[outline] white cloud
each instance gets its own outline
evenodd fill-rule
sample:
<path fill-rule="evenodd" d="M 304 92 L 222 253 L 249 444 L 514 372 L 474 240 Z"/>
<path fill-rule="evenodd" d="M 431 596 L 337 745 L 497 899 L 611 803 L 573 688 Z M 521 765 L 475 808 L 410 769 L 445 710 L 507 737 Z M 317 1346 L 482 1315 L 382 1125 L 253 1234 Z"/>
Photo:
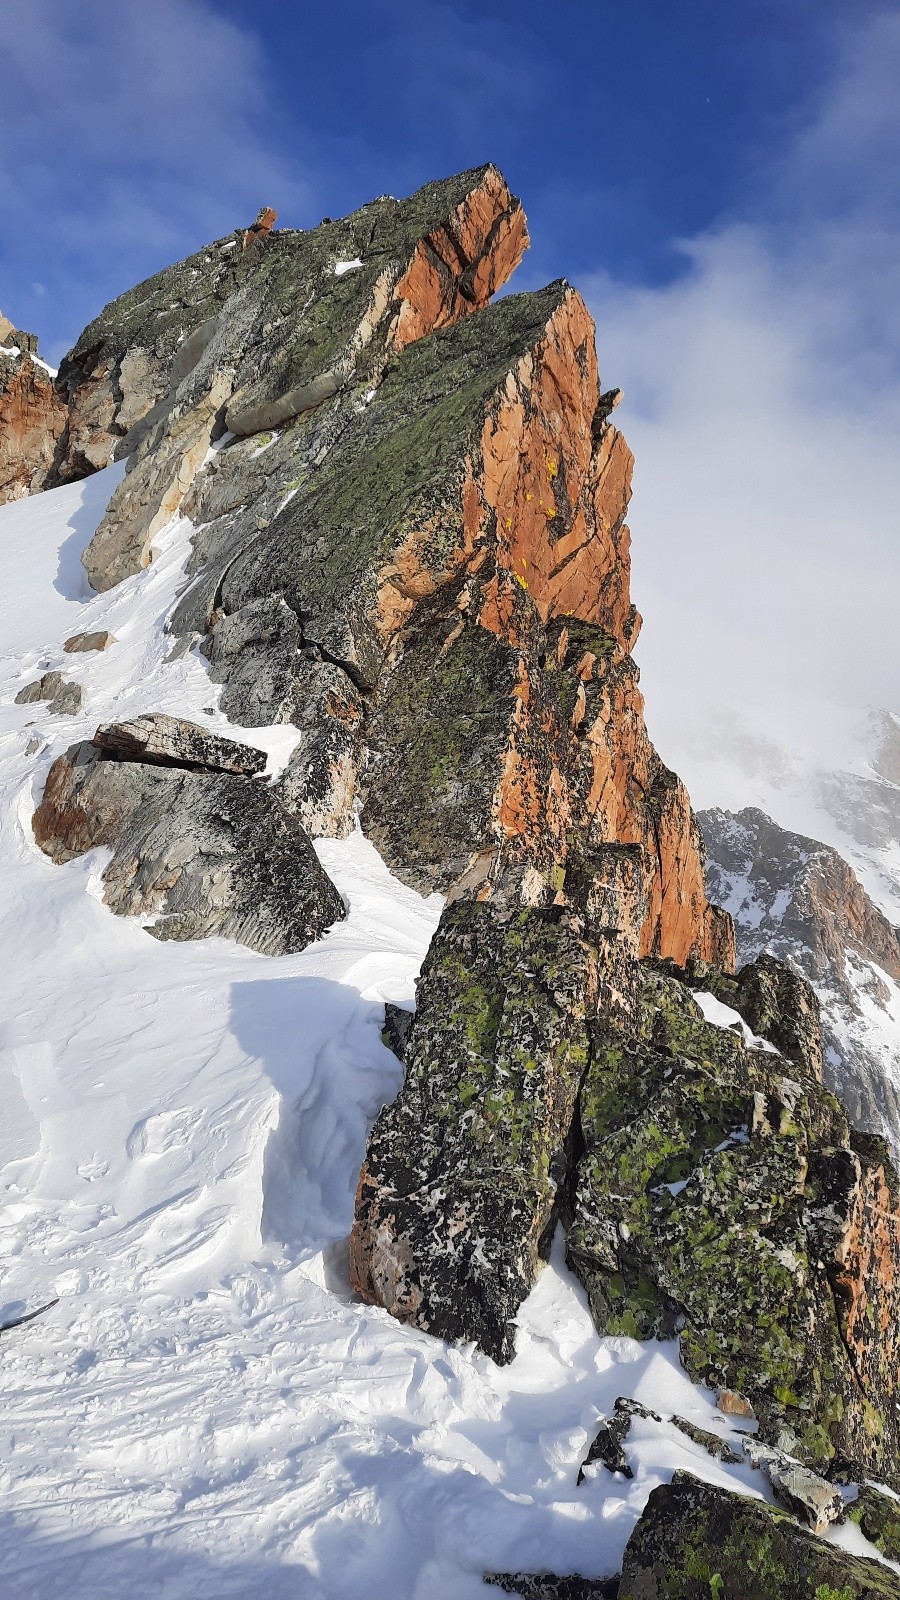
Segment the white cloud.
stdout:
<path fill-rule="evenodd" d="M 683 245 L 688 271 L 670 287 L 640 290 L 598 275 L 587 294 L 597 320 L 602 377 L 626 389 L 621 421 L 637 458 L 633 512 L 635 600 L 648 620 L 638 649 L 650 724 L 664 755 L 691 777 L 689 749 L 713 705 L 746 709 L 748 723 L 802 745 L 811 736 L 821 749 L 823 705 L 900 704 L 900 536 L 900 203 L 894 156 L 900 140 L 900 17 L 894 11 L 842 36 L 835 74 L 777 160 L 760 169 L 743 216 Z"/>
<path fill-rule="evenodd" d="M 28 0 L 28 4 L 0 7 L 4 110 L 0 125 L 0 213 L 4 218 L 2 253 L 5 283 L 0 302 L 14 320 L 27 319 L 36 262 L 47 293 L 39 331 L 68 343 L 109 294 L 253 217 L 262 202 L 294 214 L 306 198 L 296 173 L 303 152 L 289 166 L 278 152 L 278 111 L 270 94 L 264 57 L 257 39 L 216 12 L 208 0 L 153 0 L 152 6 L 104 0 Z M 10 282 L 25 303 L 8 303 Z"/>

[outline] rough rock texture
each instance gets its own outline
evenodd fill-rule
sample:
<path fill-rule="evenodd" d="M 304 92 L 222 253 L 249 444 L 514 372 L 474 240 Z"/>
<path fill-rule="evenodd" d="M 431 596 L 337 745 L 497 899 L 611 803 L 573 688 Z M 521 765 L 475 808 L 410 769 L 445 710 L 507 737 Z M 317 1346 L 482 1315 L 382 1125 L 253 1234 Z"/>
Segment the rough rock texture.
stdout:
<path fill-rule="evenodd" d="M 67 653 L 103 652 L 116 643 L 116 636 L 107 630 L 97 630 L 88 632 L 82 632 L 72 636 L 64 642 L 63 649 Z"/>
<path fill-rule="evenodd" d="M 881 1492 L 871 1485 L 862 1485 L 856 1500 L 847 1507 L 847 1516 L 859 1526 L 864 1536 L 890 1560 L 900 1563 L 900 1501 Z"/>
<path fill-rule="evenodd" d="M 51 372 L 22 347 L 17 352 L 0 342 L 0 504 L 26 496 L 43 488 L 53 463 L 56 444 L 64 426 L 66 413 L 65 403 L 55 390 Z M 23 337 L 13 330 L 12 338 Z"/>
<path fill-rule="evenodd" d="M 714 809 L 699 815 L 707 850 L 707 892 L 733 913 L 739 957 L 746 962 L 767 951 L 802 971 L 816 988 L 822 1007 L 825 1081 L 840 1095 L 854 1124 L 888 1135 L 897 1147 L 900 1131 L 900 1048 L 887 1009 L 890 997 L 884 977 L 900 982 L 900 934 L 872 902 L 850 867 L 834 849 L 783 829 L 758 809 L 748 808 L 736 814 Z M 880 758 L 887 774 L 893 771 L 892 719 L 886 719 Z"/>
<path fill-rule="evenodd" d="M 161 713 L 148 713 L 129 721 L 99 726 L 92 742 L 102 752 L 117 760 L 239 774 L 253 776 L 262 772 L 267 762 L 266 752 L 214 734 L 185 720 Z"/>
<path fill-rule="evenodd" d="M 676 1473 L 671 1484 L 655 1488 L 625 1550 L 618 1600 L 752 1600 L 884 1600 L 900 1598 L 900 1577 L 876 1562 L 851 1556 L 798 1527 L 788 1516 L 763 1503 L 704 1484 L 685 1473 Z"/>
<path fill-rule="evenodd" d="M 783 1452 L 761 1444 L 756 1439 L 745 1439 L 743 1443 L 744 1452 L 754 1468 L 762 1471 L 777 1499 L 801 1521 L 818 1533 L 823 1533 L 828 1526 L 844 1520 L 844 1502 L 840 1490 L 812 1470 L 793 1460 Z"/>
<path fill-rule="evenodd" d="M 475 1339 L 498 1362 L 513 1355 L 512 1318 L 533 1283 L 552 1236 L 559 1181 L 566 1168 L 565 1144 L 587 1055 L 587 1026 L 596 979 L 589 949 L 545 911 L 524 908 L 503 917 L 494 907 L 462 902 L 446 909 L 422 969 L 418 1008 L 405 1046 L 406 1082 L 398 1099 L 381 1113 L 372 1133 L 358 1187 L 356 1220 L 351 1241 L 351 1283 L 365 1299 L 386 1306 L 394 1315 L 447 1339 Z"/>
<path fill-rule="evenodd" d="M 424 188 L 408 201 L 378 200 L 343 220 L 311 231 L 257 231 L 247 249 L 242 235 L 218 241 L 111 303 L 84 333 L 59 370 L 59 386 L 68 398 L 68 420 L 56 472 L 60 481 L 105 466 L 113 447 L 130 457 L 129 469 L 84 557 L 94 587 L 107 588 L 148 562 L 153 535 L 175 511 L 215 439 L 228 428 L 240 436 L 282 423 L 348 387 L 359 389 L 374 381 L 392 351 L 483 304 L 516 265 L 527 243 L 524 215 L 495 168 L 485 167 Z M 361 266 L 340 273 L 340 263 L 358 260 Z"/>
<path fill-rule="evenodd" d="M 664 971 L 649 969 L 631 1031 L 611 1030 L 603 1020 L 593 1031 L 590 1064 L 578 1106 L 583 1144 L 567 1241 L 569 1262 L 584 1284 L 600 1331 L 643 1337 L 680 1335 L 681 1358 L 694 1381 L 747 1396 L 760 1423 L 760 1437 L 822 1472 L 868 1474 L 895 1481 L 899 1439 L 895 1401 L 900 1309 L 900 1223 L 890 1162 L 883 1142 L 851 1133 L 841 1107 L 814 1077 L 776 1055 L 747 1047 L 735 1032 L 706 1023 L 686 987 Z"/>
<path fill-rule="evenodd" d="M 24 686 L 15 696 L 14 704 L 28 704 L 46 701 L 51 712 L 61 715 L 77 715 L 84 705 L 85 692 L 83 686 L 69 680 L 57 671 L 50 671 L 40 678 Z"/>
<path fill-rule="evenodd" d="M 576 1576 L 562 1577 L 548 1573 L 539 1574 L 517 1573 L 485 1573 L 485 1581 L 506 1593 L 527 1597 L 527 1600 L 615 1600 L 619 1593 L 619 1578 L 590 1580 Z"/>
<path fill-rule="evenodd" d="M 301 950 L 345 914 L 339 894 L 323 871 L 302 828 L 263 783 L 216 768 L 151 765 L 142 760 L 114 758 L 113 752 L 141 747 L 114 730 L 102 730 L 105 749 L 86 742 L 72 747 L 53 764 L 33 825 L 37 843 L 54 861 L 64 862 L 100 844 L 110 847 L 113 856 L 103 874 L 105 904 L 122 915 L 153 915 L 159 918 L 148 930 L 158 938 L 181 939 L 219 935 L 237 940 L 264 954 L 282 954 Z M 194 758 L 210 737 L 197 728 L 191 750 Z"/>

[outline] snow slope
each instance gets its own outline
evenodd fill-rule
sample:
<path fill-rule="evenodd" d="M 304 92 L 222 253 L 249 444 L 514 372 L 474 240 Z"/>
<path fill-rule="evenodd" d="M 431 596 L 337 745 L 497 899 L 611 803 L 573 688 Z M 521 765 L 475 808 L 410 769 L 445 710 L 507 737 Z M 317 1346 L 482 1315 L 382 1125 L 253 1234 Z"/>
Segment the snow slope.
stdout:
<path fill-rule="evenodd" d="M 226 728 L 201 658 L 171 659 L 163 624 L 182 581 L 191 528 L 176 520 L 162 536 L 150 569 L 104 596 L 90 595 L 78 561 L 121 470 L 115 467 L 91 480 L 0 509 L 0 942 L 3 1003 L 0 1046 L 0 1323 L 58 1298 L 38 1319 L 0 1335 L 0 1494 L 4 1600 L 222 1599 L 475 1600 L 485 1567 L 612 1573 L 648 1492 L 678 1465 L 759 1494 L 763 1480 L 745 1467 L 724 1469 L 669 1425 L 636 1422 L 626 1447 L 636 1475 L 627 1483 L 602 1471 L 576 1490 L 576 1471 L 599 1418 L 622 1393 L 722 1432 L 727 1424 L 678 1367 L 674 1346 L 595 1337 L 584 1298 L 558 1253 L 521 1312 L 516 1360 L 502 1371 L 475 1351 L 446 1346 L 350 1299 L 344 1251 L 368 1124 L 398 1085 L 401 1069 L 379 1040 L 385 998 L 406 1004 L 441 906 L 398 885 L 362 837 L 318 848 L 350 906 L 349 920 L 301 956 L 269 960 L 223 940 L 158 944 L 137 922 L 116 918 L 101 904 L 101 853 L 58 869 L 34 847 L 29 820 L 53 756 L 109 718 L 163 709 Z M 87 693 L 83 716 L 57 717 L 42 705 L 13 706 L 16 690 L 51 667 L 81 681 Z M 119 642 L 104 655 L 63 655 L 62 640 L 82 628 L 110 628 Z M 229 730 L 285 759 L 294 730 Z M 868 1548 L 853 1528 L 832 1536 L 855 1549 Z"/>

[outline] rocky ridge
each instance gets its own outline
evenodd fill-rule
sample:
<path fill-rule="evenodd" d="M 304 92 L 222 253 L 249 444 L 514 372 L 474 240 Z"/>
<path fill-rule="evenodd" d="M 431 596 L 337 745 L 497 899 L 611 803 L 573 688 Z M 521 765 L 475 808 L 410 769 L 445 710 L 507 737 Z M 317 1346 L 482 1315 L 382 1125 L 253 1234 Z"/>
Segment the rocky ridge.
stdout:
<path fill-rule="evenodd" d="M 273 230 L 271 213 L 108 305 L 63 362 L 56 387 L 66 406 L 52 476 L 63 483 L 124 455 L 128 471 L 83 559 L 93 586 L 107 589 L 152 560 L 154 536 L 177 510 L 196 525 L 189 582 L 169 622 L 177 651 L 199 645 L 232 724 L 293 723 L 302 737 L 281 778 L 269 784 L 249 747 L 153 712 L 100 730 L 55 761 L 34 820 L 36 841 L 57 862 L 106 844 L 105 901 L 164 939 L 224 934 L 268 955 L 303 948 L 344 913 L 309 840 L 362 828 L 400 879 L 448 900 L 420 978 L 413 1022 L 389 1024 L 407 1071 L 399 1097 L 375 1121 L 361 1174 L 350 1250 L 351 1282 L 362 1296 L 434 1335 L 477 1342 L 497 1362 L 512 1357 L 516 1316 L 560 1225 L 600 1333 L 678 1338 L 688 1374 L 755 1419 L 770 1456 L 838 1481 L 870 1474 L 892 1483 L 898 1458 L 895 1339 L 900 1241 L 896 1178 L 882 1143 L 856 1132 L 822 1081 L 818 1002 L 804 979 L 767 957 L 736 966 L 732 921 L 707 898 L 702 838 L 685 789 L 650 744 L 632 651 L 640 623 L 629 588 L 630 451 L 611 419 L 619 392 L 600 388 L 592 319 L 568 283 L 490 303 L 528 244 L 523 211 L 494 167 L 481 168 L 305 233 Z M 797 1528 L 765 1514 L 752 1538 L 779 1545 L 797 1588 L 773 1567 L 765 1594 L 808 1593 L 840 1576 L 848 1594 L 897 1592 L 858 1588 L 850 1558 L 810 1555 Z M 742 1507 L 702 1504 L 671 1490 L 665 1538 L 736 1539 L 734 1562 L 753 1560 Z M 623 1570 L 620 1595 L 677 1592 L 648 1586 L 651 1534 Z M 533 1593 L 602 1592 L 541 1577 Z"/>
<path fill-rule="evenodd" d="M 814 986 L 821 1000 L 825 1080 L 841 1097 L 854 1124 L 885 1135 L 896 1147 L 900 1131 L 900 1048 L 892 1015 L 900 979 L 900 934 L 869 897 L 852 869 L 835 849 L 782 828 L 755 807 L 736 813 L 709 809 L 698 816 L 707 848 L 707 892 L 732 913 L 740 959 L 750 962 L 765 950 L 802 971 Z"/>

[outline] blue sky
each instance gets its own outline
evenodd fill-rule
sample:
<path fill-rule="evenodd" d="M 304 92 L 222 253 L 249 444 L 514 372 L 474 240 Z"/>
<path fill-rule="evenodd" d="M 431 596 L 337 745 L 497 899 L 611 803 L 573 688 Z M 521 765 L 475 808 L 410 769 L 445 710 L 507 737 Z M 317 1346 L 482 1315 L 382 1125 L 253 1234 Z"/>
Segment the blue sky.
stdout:
<path fill-rule="evenodd" d="M 848 32 L 846 4 L 826 0 L 575 0 L 550 6 L 512 0 L 416 0 L 407 8 L 382 0 L 336 0 L 330 5 L 280 0 L 154 0 L 152 7 L 124 0 L 7 0 L 0 12 L 4 94 L 0 189 L 7 221 L 0 242 L 0 306 L 15 320 L 42 333 L 49 354 L 57 357 L 106 298 L 253 215 L 262 201 L 276 205 L 284 223 L 303 227 L 385 192 L 405 194 L 430 178 L 493 158 L 525 201 L 535 242 L 522 285 L 605 270 L 633 283 L 663 283 L 685 270 L 673 243 L 765 203 L 759 177 L 827 87 Z M 854 29 L 886 8 L 853 0 Z"/>
<path fill-rule="evenodd" d="M 648 619 L 638 652 L 655 726 L 679 756 L 679 714 L 719 693 L 732 704 L 758 697 L 766 720 L 791 719 L 795 738 L 815 723 L 800 702 L 900 704 L 896 617 L 900 580 L 900 94 L 899 0 L 668 0 L 419 0 L 405 7 L 382 0 L 152 0 L 5 0 L 0 9 L 3 108 L 0 125 L 0 310 L 40 335 L 45 356 L 58 358 L 105 301 L 153 271 L 250 219 L 264 201 L 295 227 L 491 158 L 525 201 L 534 244 L 513 285 L 525 289 L 565 275 L 583 290 L 598 321 L 602 380 L 626 389 L 621 418 L 638 459 L 633 517 L 636 600 Z"/>

